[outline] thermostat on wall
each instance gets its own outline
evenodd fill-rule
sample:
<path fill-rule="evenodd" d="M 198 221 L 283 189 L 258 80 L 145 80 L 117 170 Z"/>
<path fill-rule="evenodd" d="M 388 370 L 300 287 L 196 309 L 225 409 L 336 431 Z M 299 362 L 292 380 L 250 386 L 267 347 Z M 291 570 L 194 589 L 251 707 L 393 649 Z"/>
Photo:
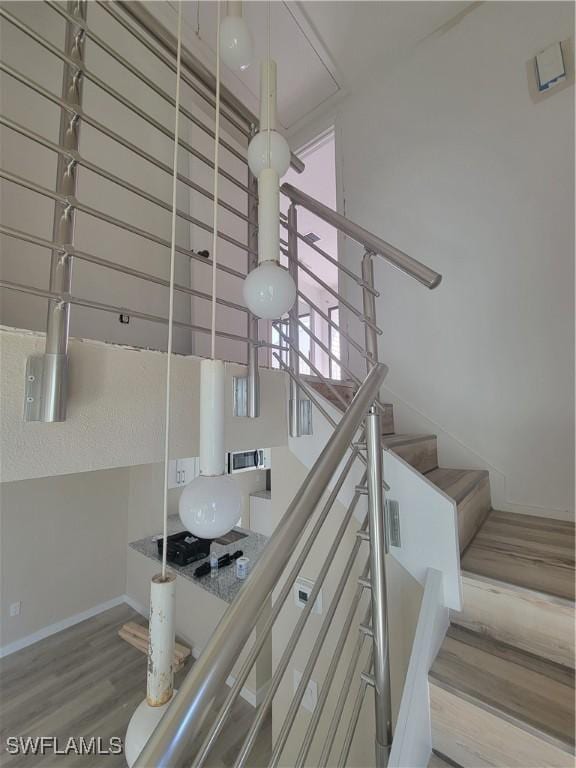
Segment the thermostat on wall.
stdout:
<path fill-rule="evenodd" d="M 566 78 L 566 69 L 561 44 L 559 43 L 554 43 L 536 56 L 536 71 L 539 91 L 545 91 L 549 89 Z"/>

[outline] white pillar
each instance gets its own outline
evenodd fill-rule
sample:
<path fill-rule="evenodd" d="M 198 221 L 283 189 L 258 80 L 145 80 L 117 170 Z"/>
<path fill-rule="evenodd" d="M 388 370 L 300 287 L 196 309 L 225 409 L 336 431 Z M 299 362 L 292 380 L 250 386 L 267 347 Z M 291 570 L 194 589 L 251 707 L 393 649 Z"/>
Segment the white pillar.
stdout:
<path fill-rule="evenodd" d="M 151 582 L 148 655 L 147 690 L 147 704 L 153 707 L 160 707 L 171 699 L 173 692 L 173 664 L 175 637 L 174 617 L 175 607 L 175 588 L 176 578 L 174 574 L 167 574 L 164 579 L 160 573 L 153 577 Z"/>
<path fill-rule="evenodd" d="M 279 175 L 273 168 L 266 168 L 261 171 L 258 181 L 259 202 L 258 207 L 258 246 L 259 262 L 279 260 L 280 250 L 279 216 L 280 210 L 279 187 Z"/>
<path fill-rule="evenodd" d="M 276 130 L 277 122 L 277 69 L 276 62 L 271 59 L 266 59 L 261 61 L 260 70 L 260 132 L 269 129 Z"/>
<path fill-rule="evenodd" d="M 203 359 L 201 363 L 200 404 L 200 474 L 208 476 L 224 475 L 225 467 L 224 425 L 225 411 L 224 391 L 225 387 L 225 370 L 223 360 Z"/>

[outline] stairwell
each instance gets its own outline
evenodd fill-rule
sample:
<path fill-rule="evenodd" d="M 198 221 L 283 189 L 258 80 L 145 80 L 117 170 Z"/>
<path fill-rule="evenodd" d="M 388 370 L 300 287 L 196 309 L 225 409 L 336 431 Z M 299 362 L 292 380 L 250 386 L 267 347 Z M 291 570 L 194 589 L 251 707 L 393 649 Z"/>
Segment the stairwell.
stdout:
<path fill-rule="evenodd" d="M 429 675 L 433 754 L 429 765 L 438 768 L 449 765 L 471 768 L 478 766 L 570 766 L 574 764 L 575 727 L 575 642 L 574 621 L 575 595 L 574 523 L 492 510 L 488 471 L 439 467 L 435 434 L 407 435 L 394 433 L 393 406 L 388 406 L 382 426 L 384 448 L 399 455 L 457 503 L 463 589 L 463 611 L 451 613 L 451 625 Z M 334 405 L 343 410 L 342 401 L 350 402 L 356 388 L 349 382 L 320 382 L 309 379 L 311 386 Z"/>

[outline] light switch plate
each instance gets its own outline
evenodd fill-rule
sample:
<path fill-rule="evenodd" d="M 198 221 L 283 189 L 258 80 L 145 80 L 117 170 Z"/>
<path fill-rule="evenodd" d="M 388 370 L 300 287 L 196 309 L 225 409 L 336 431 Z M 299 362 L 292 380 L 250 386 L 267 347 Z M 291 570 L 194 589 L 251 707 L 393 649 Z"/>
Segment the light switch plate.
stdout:
<path fill-rule="evenodd" d="M 296 581 L 293 588 L 294 599 L 296 606 L 303 609 L 306 605 L 308 601 L 308 598 L 314 586 L 314 581 L 301 577 L 299 577 Z M 318 615 L 322 615 L 322 590 L 320 589 L 311 612 Z"/>
<path fill-rule="evenodd" d="M 536 69 L 539 91 L 545 91 L 549 89 L 566 78 L 566 69 L 561 45 L 559 42 L 551 45 L 541 52 L 536 57 Z"/>

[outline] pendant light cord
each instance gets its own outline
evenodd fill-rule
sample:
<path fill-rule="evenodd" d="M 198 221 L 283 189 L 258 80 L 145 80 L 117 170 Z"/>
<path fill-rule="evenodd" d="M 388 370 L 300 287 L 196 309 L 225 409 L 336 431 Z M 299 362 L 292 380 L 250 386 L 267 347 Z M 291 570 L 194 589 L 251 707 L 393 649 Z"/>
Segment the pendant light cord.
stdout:
<path fill-rule="evenodd" d="M 267 167 L 271 168 L 271 102 L 272 102 L 270 90 L 271 82 L 271 4 L 271 0 L 268 0 L 267 7 L 267 54 L 268 58 L 267 75 Z"/>
<path fill-rule="evenodd" d="M 173 335 L 175 261 L 176 241 L 178 160 L 180 101 L 181 65 L 182 10 L 183 2 L 178 2 L 176 83 L 174 137 L 172 199 L 170 270 L 169 307 L 165 407 L 164 479 L 163 518 L 162 580 L 166 578 L 167 551 L 168 506 L 169 453 L 170 437 L 170 406 Z"/>
<path fill-rule="evenodd" d="M 220 92 L 221 88 L 220 79 L 220 37 L 221 3 L 217 1 L 217 31 L 216 54 L 216 87 L 215 110 L 215 139 L 214 162 L 213 201 L 213 229 L 212 252 L 212 295 L 211 318 L 211 358 L 216 359 L 216 294 L 217 262 L 218 228 L 219 165 L 220 127 Z"/>

